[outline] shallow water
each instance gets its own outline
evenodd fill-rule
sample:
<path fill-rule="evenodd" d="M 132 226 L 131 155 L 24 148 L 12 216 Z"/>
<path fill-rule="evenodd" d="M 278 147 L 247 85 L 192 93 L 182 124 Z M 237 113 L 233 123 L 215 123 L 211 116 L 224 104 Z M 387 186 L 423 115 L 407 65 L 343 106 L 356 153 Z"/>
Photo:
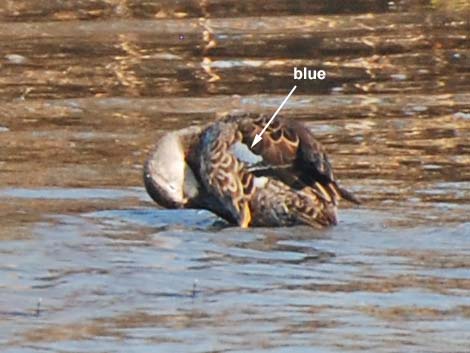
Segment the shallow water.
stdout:
<path fill-rule="evenodd" d="M 0 351 L 5 352 L 381 352 L 470 352 L 470 84 L 469 7 L 465 1 L 355 1 L 354 6 L 336 2 L 290 2 L 277 0 L 266 3 L 222 1 L 13 1 L 0 8 L 0 218 Z M 272 114 L 295 83 L 299 87 L 281 113 L 305 121 L 329 152 L 339 179 L 365 201 L 362 206 L 341 205 L 339 226 L 318 231 L 305 227 L 242 230 L 225 226 L 206 211 L 170 211 L 157 208 L 146 195 L 141 182 L 141 166 L 150 148 L 163 131 L 210 121 L 224 112 L 246 110 Z M 307 66 L 327 71 L 326 81 L 293 82 L 293 67 Z"/>

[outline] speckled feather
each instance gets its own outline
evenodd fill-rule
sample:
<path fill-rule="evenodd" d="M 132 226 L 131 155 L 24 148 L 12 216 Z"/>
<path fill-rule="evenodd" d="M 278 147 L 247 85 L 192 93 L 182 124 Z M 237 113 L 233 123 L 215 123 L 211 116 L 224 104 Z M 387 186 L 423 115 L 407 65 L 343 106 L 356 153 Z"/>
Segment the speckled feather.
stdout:
<path fill-rule="evenodd" d="M 204 186 L 207 193 L 213 196 L 207 206 L 211 211 L 222 216 L 221 211 L 225 214 L 225 218 L 233 223 L 248 226 L 250 219 L 245 218 L 251 215 L 247 214 L 249 206 L 249 197 L 253 191 L 253 175 L 246 170 L 244 163 L 237 159 L 235 155 L 230 152 L 230 147 L 236 143 L 241 141 L 242 136 L 235 123 L 220 121 L 210 126 L 202 133 L 197 154 L 200 180 Z"/>

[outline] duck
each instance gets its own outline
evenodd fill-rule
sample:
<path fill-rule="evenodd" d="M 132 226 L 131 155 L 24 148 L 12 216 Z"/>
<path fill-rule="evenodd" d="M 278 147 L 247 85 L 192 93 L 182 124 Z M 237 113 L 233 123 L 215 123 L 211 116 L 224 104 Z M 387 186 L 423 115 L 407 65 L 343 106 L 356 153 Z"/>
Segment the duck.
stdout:
<path fill-rule="evenodd" d="M 143 176 L 145 188 L 150 197 L 159 205 L 169 209 L 207 209 L 230 224 L 244 228 L 253 227 L 279 227 L 301 225 L 322 228 L 338 224 L 338 201 L 343 200 L 360 205 L 360 200 L 351 192 L 340 186 L 334 175 L 332 167 L 324 148 L 305 124 L 297 120 L 279 116 L 269 125 L 269 116 L 262 114 L 241 113 L 229 114 L 202 126 L 192 126 L 163 134 L 144 163 Z M 262 134 L 262 139 L 252 147 L 252 142 L 257 134 Z"/>

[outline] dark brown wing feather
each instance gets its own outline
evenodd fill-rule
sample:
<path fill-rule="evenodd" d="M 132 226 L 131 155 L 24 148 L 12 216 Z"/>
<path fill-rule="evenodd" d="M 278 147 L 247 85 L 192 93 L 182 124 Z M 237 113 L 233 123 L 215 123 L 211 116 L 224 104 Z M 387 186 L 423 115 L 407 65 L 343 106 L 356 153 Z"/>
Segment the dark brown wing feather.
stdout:
<path fill-rule="evenodd" d="M 261 175 L 267 175 L 279 179 L 293 188 L 298 190 L 308 186 L 312 188 L 328 202 L 336 204 L 339 199 L 344 199 L 358 204 L 359 200 L 346 190 L 340 187 L 334 177 L 331 165 L 323 148 L 304 125 L 294 121 L 277 117 L 263 135 L 263 139 L 253 148 L 253 152 L 262 156 L 265 164 L 264 168 L 258 168 L 259 172 L 254 174 Z M 243 142 L 250 146 L 256 134 L 260 133 L 269 120 L 268 116 L 262 115 L 255 119 L 249 116 L 240 118 L 240 130 L 243 134 Z"/>

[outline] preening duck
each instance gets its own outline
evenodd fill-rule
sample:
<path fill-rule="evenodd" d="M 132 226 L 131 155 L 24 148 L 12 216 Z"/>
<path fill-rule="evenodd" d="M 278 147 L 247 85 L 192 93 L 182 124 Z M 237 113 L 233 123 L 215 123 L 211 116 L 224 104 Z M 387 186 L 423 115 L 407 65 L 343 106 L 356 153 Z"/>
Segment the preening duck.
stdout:
<path fill-rule="evenodd" d="M 144 166 L 144 183 L 147 191 L 154 201 L 166 208 L 196 208 L 209 210 L 232 224 L 242 227 L 259 226 L 271 227 L 304 224 L 316 227 L 322 227 L 337 224 L 337 209 L 339 200 L 343 199 L 358 204 L 358 200 L 353 194 L 341 187 L 335 179 L 331 165 L 323 148 L 307 127 L 300 122 L 278 116 L 264 133 L 261 141 L 251 149 L 252 141 L 268 122 L 269 117 L 265 115 L 240 114 L 226 116 L 203 127 L 192 127 L 168 133 L 161 138 Z"/>

